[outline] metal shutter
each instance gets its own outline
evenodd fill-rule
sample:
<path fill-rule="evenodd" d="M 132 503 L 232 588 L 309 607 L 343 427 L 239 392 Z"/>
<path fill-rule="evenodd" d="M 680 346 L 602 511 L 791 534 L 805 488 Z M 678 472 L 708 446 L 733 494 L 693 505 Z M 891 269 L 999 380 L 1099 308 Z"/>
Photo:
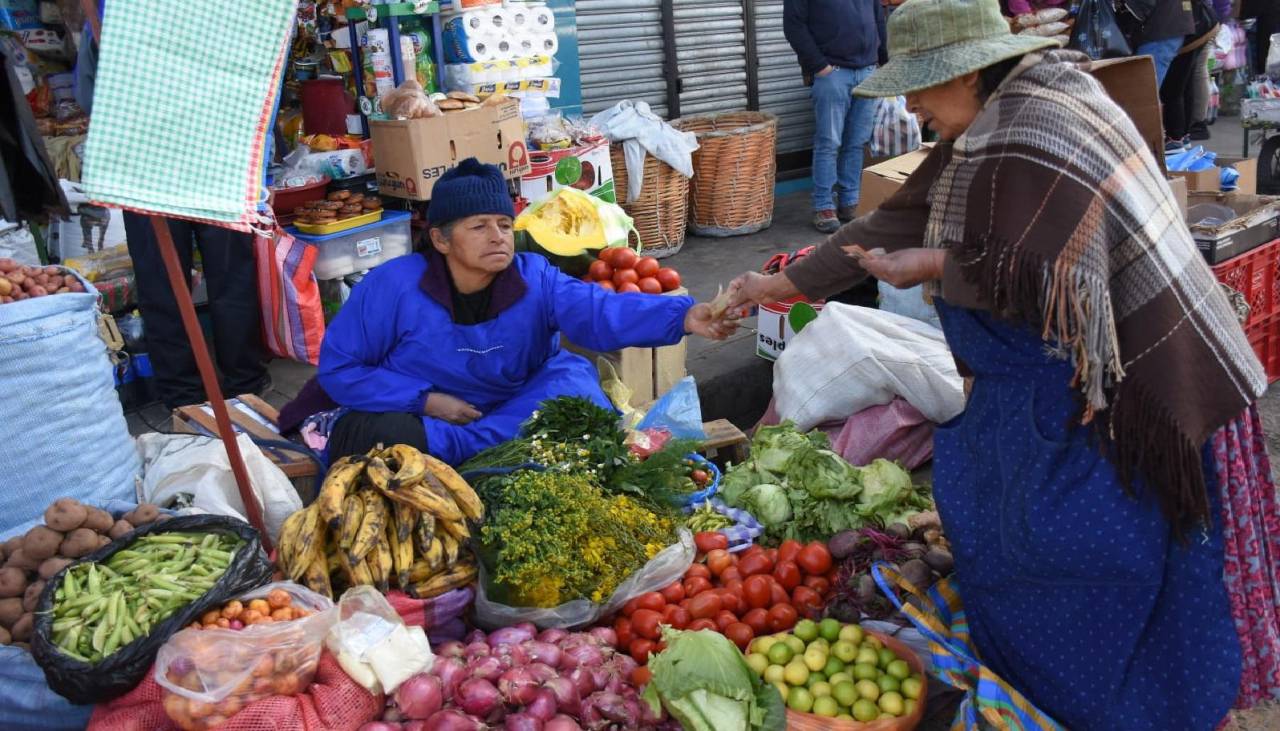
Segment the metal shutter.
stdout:
<path fill-rule="evenodd" d="M 666 118 L 667 112 L 660 0 L 577 0 L 576 5 L 581 84 L 584 114 L 590 116 L 625 99 L 648 102 L 655 114 Z"/>
<path fill-rule="evenodd" d="M 760 109 L 775 114 L 778 118 L 777 152 L 782 153 L 811 149 L 814 131 L 813 111 L 808 88 L 804 86 L 800 67 L 795 54 L 785 38 L 783 31 L 783 0 L 758 0 L 755 7 L 756 13 L 757 52 L 759 60 L 759 93 Z"/>
<path fill-rule="evenodd" d="M 747 108 L 747 82 L 744 10 L 742 0 L 674 0 L 674 20 L 680 82 L 680 116 L 709 112 L 739 111 Z"/>

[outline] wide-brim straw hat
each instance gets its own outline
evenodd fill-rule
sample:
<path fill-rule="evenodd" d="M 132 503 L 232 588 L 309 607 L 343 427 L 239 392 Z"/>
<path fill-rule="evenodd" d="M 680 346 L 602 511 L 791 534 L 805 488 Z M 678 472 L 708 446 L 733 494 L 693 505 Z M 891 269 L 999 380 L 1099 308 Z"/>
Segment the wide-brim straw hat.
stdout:
<path fill-rule="evenodd" d="M 1052 38 L 1030 35 L 1014 35 L 1000 11 L 998 0 L 908 0 L 890 14 L 887 25 L 889 62 L 875 71 L 853 91 L 855 95 L 867 97 L 890 97 L 903 95 L 939 85 L 1011 58 L 1060 45 Z"/>

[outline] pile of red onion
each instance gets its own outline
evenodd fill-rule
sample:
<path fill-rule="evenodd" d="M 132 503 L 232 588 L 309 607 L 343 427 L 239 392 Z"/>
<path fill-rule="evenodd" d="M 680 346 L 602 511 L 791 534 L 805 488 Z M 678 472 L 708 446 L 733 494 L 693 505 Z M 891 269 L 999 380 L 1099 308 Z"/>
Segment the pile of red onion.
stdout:
<path fill-rule="evenodd" d="M 483 729 L 505 729 L 509 731 L 560 731 L 679 728 L 678 724 L 652 712 L 630 680 L 638 664 L 628 655 L 615 652 L 616 637 L 612 628 L 597 628 L 577 634 L 553 628 L 538 633 L 534 625 L 527 623 L 495 631 L 487 636 L 478 630 L 465 637 L 465 642 L 450 641 L 433 648 L 438 656 L 431 671 L 408 679 L 397 689 L 381 721 L 368 723 L 359 731 L 477 731 Z"/>

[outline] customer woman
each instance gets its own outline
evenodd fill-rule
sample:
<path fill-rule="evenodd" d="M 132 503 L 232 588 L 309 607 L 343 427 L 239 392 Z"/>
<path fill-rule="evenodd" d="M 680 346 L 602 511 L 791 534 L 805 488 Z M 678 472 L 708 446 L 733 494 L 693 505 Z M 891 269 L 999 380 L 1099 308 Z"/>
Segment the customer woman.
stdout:
<path fill-rule="evenodd" d="M 903 95 L 943 140 L 900 190 L 877 211 L 844 227 L 809 257 L 771 277 L 746 273 L 732 284 L 735 304 L 762 303 L 801 293 L 820 298 L 869 273 L 898 287 L 929 286 L 955 357 L 974 378 L 967 411 L 935 433 L 934 493 L 957 562 L 955 575 L 979 659 L 1068 729 L 1213 729 L 1236 701 L 1276 692 L 1278 652 L 1275 497 L 1253 403 L 1267 383 L 1232 310 L 1193 243 L 1159 168 L 1127 115 L 1087 72 L 1089 59 L 1034 38 L 1010 35 L 995 0 L 907 0 L 888 21 L 890 60 L 855 91 L 874 96 Z M 1232 545 L 1234 563 L 1254 563 L 1253 571 L 1224 566 L 1224 524 L 1234 545 L 1243 528 L 1258 542 L 1253 551 Z"/>
<path fill-rule="evenodd" d="M 1160 90 L 1167 151 L 1181 150 L 1191 143 L 1193 129 L 1207 132 L 1206 118 L 1209 93 L 1208 58 L 1213 46 L 1211 42 L 1221 26 L 1219 17 L 1229 17 L 1231 10 L 1231 0 L 1194 0 L 1198 5 L 1194 16 L 1195 30 L 1183 39 L 1184 44 L 1172 62 Z M 1219 15 L 1225 10 L 1226 15 Z"/>

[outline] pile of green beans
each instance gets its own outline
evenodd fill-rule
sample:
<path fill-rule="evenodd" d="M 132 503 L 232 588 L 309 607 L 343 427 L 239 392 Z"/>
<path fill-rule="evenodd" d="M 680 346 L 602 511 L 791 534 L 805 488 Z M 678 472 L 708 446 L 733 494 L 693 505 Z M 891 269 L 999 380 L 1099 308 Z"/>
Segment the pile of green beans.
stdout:
<path fill-rule="evenodd" d="M 64 654 L 86 663 L 97 663 L 136 639 L 150 633 L 150 629 L 209 591 L 226 570 L 243 541 L 234 536 L 211 533 L 166 532 L 146 535 L 114 554 L 104 563 L 87 562 L 77 565 L 66 573 L 55 594 L 52 629 L 52 640 Z"/>
<path fill-rule="evenodd" d="M 700 532 L 715 531 L 734 525 L 734 521 L 730 518 L 715 510 L 709 502 L 705 502 L 687 517 L 686 524 L 690 530 L 696 533 Z"/>

